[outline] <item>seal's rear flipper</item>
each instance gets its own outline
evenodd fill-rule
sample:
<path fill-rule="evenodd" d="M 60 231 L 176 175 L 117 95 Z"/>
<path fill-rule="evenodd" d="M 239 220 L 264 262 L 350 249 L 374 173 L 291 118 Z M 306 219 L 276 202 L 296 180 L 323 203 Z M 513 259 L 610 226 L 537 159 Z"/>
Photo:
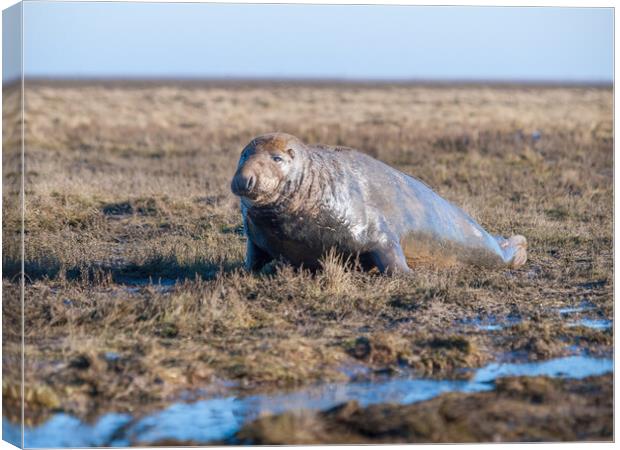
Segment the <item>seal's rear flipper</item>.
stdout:
<path fill-rule="evenodd" d="M 496 237 L 496 238 L 504 254 L 504 261 L 513 268 L 518 268 L 524 265 L 527 260 L 527 241 L 525 237 L 521 235 L 515 235 L 507 239 Z"/>

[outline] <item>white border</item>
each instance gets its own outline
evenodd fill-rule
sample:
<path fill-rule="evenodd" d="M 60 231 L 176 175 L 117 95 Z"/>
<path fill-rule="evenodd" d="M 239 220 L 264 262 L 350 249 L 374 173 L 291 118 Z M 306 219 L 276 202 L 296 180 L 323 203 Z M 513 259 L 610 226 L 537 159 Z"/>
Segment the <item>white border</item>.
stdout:
<path fill-rule="evenodd" d="M 335 4 L 346 5 L 350 4 L 365 5 L 416 5 L 439 6 L 484 6 L 517 7 L 595 7 L 614 8 L 614 30 L 615 28 L 615 11 L 616 1 L 610 0 L 593 0 L 589 1 L 577 0 L 509 1 L 482 1 L 446 0 L 442 1 L 432 0 L 419 1 L 411 0 L 341 0 L 337 1 L 321 0 L 310 1 L 298 0 L 272 0 L 268 1 L 252 0 L 225 0 L 205 2 L 176 0 L 133 0 L 134 2 L 179 3 L 212 3 L 281 4 Z M 593 446 L 598 449 L 615 448 L 615 443 L 540 443 L 542 444 L 458 444 L 460 448 L 468 449 L 482 447 L 494 449 L 504 449 L 519 450 L 528 448 L 535 445 L 539 448 L 575 449 L 587 446 Z M 617 205 L 618 201 L 615 194 L 620 186 L 616 171 L 616 144 L 614 140 L 614 249 L 616 236 L 620 231 L 620 226 L 616 218 Z M 616 269 L 620 258 L 614 250 L 614 329 L 618 321 L 618 312 L 615 306 L 617 287 Z M 411 448 L 411 445 L 376 445 L 371 448 L 390 450 Z M 614 81 L 618 66 L 618 61 L 615 57 L 618 46 L 618 37 L 614 32 Z M 618 392 L 614 388 L 614 436 L 619 422 L 615 409 L 618 398 Z M 299 446 L 295 448 L 310 449 L 346 448 L 351 446 Z M 614 88 L 614 136 L 619 136 L 619 126 L 615 120 L 616 114 L 616 93 Z M 20 2 L 14 0 L 0 0 L 1 9 L 5 9 Z M 16 448 L 10 444 L 4 441 L 0 441 L 0 450 Z M 614 341 L 614 360 L 618 359 L 618 347 Z M 75 2 L 97 2 L 97 0 L 61 0 Z M 449 445 L 433 444 L 433 448 L 447 448 Z M 276 450 L 283 447 L 274 447 L 270 446 L 260 448 Z M 108 2 L 124 2 L 124 0 L 104 0 Z M 22 53 L 22 87 L 23 85 L 23 63 L 24 59 Z M 617 373 L 614 373 L 614 387 L 616 386 Z M 22 11 L 22 34 L 23 32 L 23 9 Z M 23 124 L 22 126 L 22 146 L 23 144 Z M 47 0 L 27 0 L 31 1 L 49 1 Z M 2 69 L 2 64 L 0 60 L 0 73 Z M 0 127 L 0 143 L 2 132 Z M 0 34 L 0 49 L 2 39 Z M 0 93 L 0 103 L 3 98 Z M 166 447 L 170 448 L 182 448 L 180 447 Z"/>

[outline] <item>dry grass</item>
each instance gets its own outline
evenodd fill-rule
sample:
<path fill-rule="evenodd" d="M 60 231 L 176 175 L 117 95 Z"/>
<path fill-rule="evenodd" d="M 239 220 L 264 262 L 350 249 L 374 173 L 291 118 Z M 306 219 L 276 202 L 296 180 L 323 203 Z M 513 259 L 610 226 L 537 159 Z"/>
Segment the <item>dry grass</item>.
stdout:
<path fill-rule="evenodd" d="M 424 376 L 467 376 L 461 369 L 480 365 L 511 350 L 538 360 L 576 351 L 571 345 L 599 354 L 612 350 L 612 331 L 569 327 L 556 308 L 576 305 L 586 299 L 596 307 L 587 314 L 612 319 L 612 92 L 602 88 L 252 85 L 59 85 L 40 83 L 26 86 L 26 413 L 32 418 L 55 407 L 84 416 L 105 410 L 132 410 L 155 407 L 174 398 L 179 392 L 231 379 L 247 390 L 346 378 L 341 367 L 361 363 L 377 370 L 412 370 Z M 492 233 L 526 235 L 530 244 L 529 263 L 520 271 L 481 272 L 464 268 L 437 272 L 419 269 L 411 275 L 392 278 L 358 272 L 329 254 L 320 273 L 312 274 L 273 264 L 257 276 L 241 271 L 244 241 L 238 203 L 228 188 L 240 150 L 255 135 L 276 130 L 293 133 L 305 141 L 353 146 L 420 178 L 469 212 Z M 19 306 L 15 276 L 20 267 L 16 240 L 3 239 L 5 359 L 17 352 Z M 464 319 L 497 317 L 501 323 L 509 316 L 521 317 L 521 323 L 499 332 L 485 332 L 460 323 Z M 3 232 L 13 236 L 20 222 L 6 195 Z M 6 403 L 15 400 L 15 373 L 7 369 L 3 389 Z M 4 171 L 6 184 L 12 155 L 6 141 Z M 157 285 L 158 280 L 179 280 L 174 286 Z"/>

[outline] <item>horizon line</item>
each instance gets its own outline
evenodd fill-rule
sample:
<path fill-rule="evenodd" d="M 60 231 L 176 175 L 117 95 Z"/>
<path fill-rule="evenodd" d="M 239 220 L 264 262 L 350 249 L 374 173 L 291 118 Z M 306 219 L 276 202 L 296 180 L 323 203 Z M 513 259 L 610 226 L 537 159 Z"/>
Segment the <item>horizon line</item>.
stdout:
<path fill-rule="evenodd" d="M 117 83 L 140 84 L 176 83 L 197 84 L 214 83 L 231 84 L 238 83 L 261 84 L 318 84 L 322 85 L 335 84 L 354 84 L 403 85 L 494 85 L 555 86 L 614 87 L 614 80 L 596 79 L 500 78 L 473 78 L 461 77 L 449 78 L 439 77 L 435 78 L 397 77 L 393 78 L 385 77 L 340 77 L 272 76 L 156 76 L 111 75 L 99 76 L 44 76 L 36 75 L 9 79 L 2 82 L 4 87 L 20 81 L 35 83 L 75 83 L 79 84 L 98 83 Z"/>

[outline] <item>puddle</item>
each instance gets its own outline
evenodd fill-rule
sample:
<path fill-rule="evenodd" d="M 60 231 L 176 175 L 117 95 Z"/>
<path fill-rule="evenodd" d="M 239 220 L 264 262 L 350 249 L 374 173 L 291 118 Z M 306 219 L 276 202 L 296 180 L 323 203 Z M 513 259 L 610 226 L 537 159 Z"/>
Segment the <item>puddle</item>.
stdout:
<path fill-rule="evenodd" d="M 585 318 L 575 319 L 566 326 L 573 327 L 580 326 L 600 330 L 604 330 L 612 328 L 613 324 L 612 320 L 583 317 Z M 590 312 L 596 310 L 596 306 L 589 302 L 583 301 L 577 306 L 571 307 L 559 308 L 558 311 L 562 316 L 575 315 L 579 316 L 582 312 Z"/>
<path fill-rule="evenodd" d="M 490 316 L 484 317 L 478 317 L 471 319 L 464 319 L 457 321 L 458 324 L 474 328 L 479 331 L 498 331 L 519 324 L 523 319 L 516 315 L 509 315 L 505 317 Z M 589 328 L 600 330 L 604 330 L 612 328 L 613 324 L 612 320 L 586 318 L 580 319 L 572 321 L 566 325 L 570 327 L 583 326 Z M 595 311 L 597 306 L 585 300 L 576 306 L 558 308 L 557 311 L 563 317 L 574 315 L 578 317 L 581 313 Z"/>
<path fill-rule="evenodd" d="M 545 376 L 581 378 L 613 371 L 613 360 L 583 356 L 571 356 L 542 362 L 520 363 L 494 363 L 477 370 L 471 380 L 462 381 L 401 378 L 389 378 L 379 381 L 322 384 L 284 393 L 239 397 L 231 396 L 215 398 L 188 403 L 176 403 L 163 410 L 135 419 L 126 414 L 109 413 L 89 424 L 63 413 L 56 414 L 42 425 L 25 428 L 25 446 L 30 447 L 70 447 L 123 446 L 175 441 L 181 443 L 203 444 L 214 441 L 230 441 L 243 424 L 256 418 L 261 414 L 282 412 L 301 409 L 323 410 L 350 400 L 356 400 L 363 406 L 387 402 L 406 404 L 427 400 L 446 392 L 480 392 L 494 389 L 493 381 L 499 377 L 508 376 Z M 3 418 L 3 434 L 7 437 L 19 437 L 19 426 Z"/>
<path fill-rule="evenodd" d="M 483 318 L 465 319 L 459 321 L 460 324 L 473 327 L 478 330 L 485 331 L 496 331 L 513 326 L 521 322 L 521 317 L 510 315 L 506 317 L 500 318 L 493 316 Z"/>
<path fill-rule="evenodd" d="M 559 308 L 558 311 L 561 315 L 564 315 L 577 313 L 594 310 L 595 309 L 595 305 L 586 301 L 582 301 L 578 306 L 570 307 Z"/>
<path fill-rule="evenodd" d="M 568 356 L 570 357 L 558 358 L 540 362 L 516 363 L 492 363 L 478 370 L 473 378 L 470 382 L 489 383 L 493 381 L 497 378 L 509 376 L 544 376 L 570 378 L 580 379 L 590 376 L 601 375 L 613 371 L 613 360 L 605 358 L 597 358 L 585 356 Z"/>
<path fill-rule="evenodd" d="M 45 423 L 35 428 L 25 427 L 24 447 L 48 448 L 53 447 L 85 447 L 108 446 L 114 445 L 114 436 L 117 431 L 132 420 L 131 416 L 127 414 L 105 414 L 93 424 L 87 424 L 68 414 L 59 413 L 54 415 Z M 3 416 L 3 439 L 8 441 L 20 447 L 21 437 L 19 426 L 11 423 Z M 129 445 L 128 442 L 119 445 Z"/>
<path fill-rule="evenodd" d="M 593 319 L 585 318 L 578 321 L 574 322 L 568 324 L 569 327 L 583 326 L 589 328 L 600 330 L 604 330 L 611 329 L 613 325 L 612 321 L 605 319 Z"/>

